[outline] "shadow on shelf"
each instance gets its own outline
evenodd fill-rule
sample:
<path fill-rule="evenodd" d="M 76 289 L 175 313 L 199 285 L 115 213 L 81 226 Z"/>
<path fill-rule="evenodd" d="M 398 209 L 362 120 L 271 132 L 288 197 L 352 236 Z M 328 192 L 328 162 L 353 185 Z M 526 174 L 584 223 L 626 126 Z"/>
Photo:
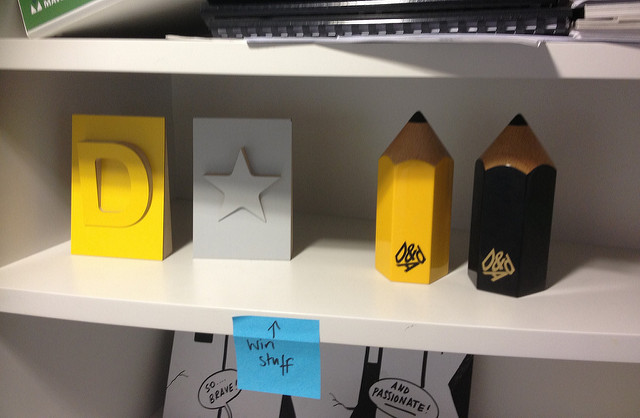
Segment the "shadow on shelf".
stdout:
<path fill-rule="evenodd" d="M 343 241 L 349 244 L 350 248 L 357 247 L 362 248 L 363 243 L 373 251 L 375 244 L 375 221 L 371 220 L 343 217 L 334 217 L 295 215 L 293 225 L 293 251 L 292 258 L 297 257 L 309 247 L 321 241 Z M 449 273 L 467 264 L 468 256 L 468 244 L 469 236 L 468 232 L 452 230 L 450 240 Z M 372 260 L 371 269 L 375 268 Z"/>
<path fill-rule="evenodd" d="M 397 63 L 402 63 L 411 68 L 426 70 L 447 76 L 480 78 L 510 78 L 515 77 L 538 78 L 553 78 L 559 76 L 552 58 L 544 42 L 540 46 L 509 43 L 501 43 L 437 42 L 433 43 L 421 44 L 419 48 L 410 43 L 378 44 L 352 44 L 326 45 L 328 47 L 356 55 L 364 55 L 381 60 Z"/>
<path fill-rule="evenodd" d="M 176 199 L 171 201 L 172 244 L 173 248 L 172 253 L 174 253 L 192 241 L 193 229 L 193 205 L 191 200 L 181 199 Z"/>
<path fill-rule="evenodd" d="M 633 277 L 640 278 L 640 267 L 638 263 L 638 251 L 629 249 L 593 246 L 566 242 L 552 241 L 550 245 L 547 279 L 547 288 L 555 287 L 555 291 L 567 284 L 566 288 L 572 292 L 591 285 L 593 281 L 608 281 L 612 286 L 614 281 L 612 276 L 619 272 L 622 277 Z M 602 274 L 579 274 L 580 283 L 573 283 L 574 273 L 580 270 L 602 271 Z M 616 283 L 624 284 L 625 280 Z"/>
<path fill-rule="evenodd" d="M 465 269 L 468 261 L 469 247 L 469 233 L 460 231 L 452 230 L 451 232 L 450 245 L 449 268 L 450 273 L 464 265 Z"/>
<path fill-rule="evenodd" d="M 499 40 L 458 40 L 446 38 L 423 41 L 393 41 L 373 39 L 360 42 L 354 41 L 321 41 L 316 43 L 321 46 L 339 52 L 356 56 L 368 57 L 376 61 L 387 62 L 393 65 L 402 65 L 409 70 L 415 70 L 416 75 L 471 78 L 556 78 L 559 74 L 545 42 L 529 38 L 519 38 L 508 39 L 503 37 Z M 292 41 L 283 41 L 279 39 L 271 42 L 265 41 L 249 43 L 250 48 L 261 48 L 291 45 Z M 388 73 L 379 76 L 397 77 L 397 74 Z M 339 61 L 330 64 L 340 66 Z"/>
<path fill-rule="evenodd" d="M 369 242 L 373 248 L 375 239 L 375 223 L 369 220 L 343 217 L 315 216 L 311 216 L 300 214 L 295 214 L 293 221 L 293 230 L 292 259 L 296 257 L 313 244 L 322 240 L 337 240 L 365 242 Z"/>

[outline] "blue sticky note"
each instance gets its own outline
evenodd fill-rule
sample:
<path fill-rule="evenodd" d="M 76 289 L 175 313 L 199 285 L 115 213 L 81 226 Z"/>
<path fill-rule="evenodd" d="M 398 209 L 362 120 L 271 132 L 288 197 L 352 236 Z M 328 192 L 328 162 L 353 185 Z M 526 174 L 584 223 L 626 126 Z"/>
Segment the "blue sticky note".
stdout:
<path fill-rule="evenodd" d="M 233 332 L 236 354 L 238 377 L 238 387 L 242 389 L 318 399 L 321 397 L 321 378 L 319 321 L 298 319 L 250 316 L 233 317 Z"/>

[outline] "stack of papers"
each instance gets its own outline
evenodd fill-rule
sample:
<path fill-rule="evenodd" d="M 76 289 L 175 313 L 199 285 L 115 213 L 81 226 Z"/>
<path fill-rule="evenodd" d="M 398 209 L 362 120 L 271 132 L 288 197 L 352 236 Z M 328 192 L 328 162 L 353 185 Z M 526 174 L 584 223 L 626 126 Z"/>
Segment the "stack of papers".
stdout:
<path fill-rule="evenodd" d="M 214 37 L 231 38 L 324 38 L 393 35 L 510 34 L 539 35 L 568 35 L 571 27 L 573 12 L 569 0 L 353 0 L 349 1 L 285 0 L 268 1 L 248 0 L 209 0 L 203 11 L 203 17 Z"/>
<path fill-rule="evenodd" d="M 627 1 L 623 2 L 617 1 L 595 2 L 589 1 L 584 3 L 584 18 L 577 19 L 575 23 L 576 38 L 594 40 L 626 42 L 636 42 L 640 41 L 640 1 Z"/>

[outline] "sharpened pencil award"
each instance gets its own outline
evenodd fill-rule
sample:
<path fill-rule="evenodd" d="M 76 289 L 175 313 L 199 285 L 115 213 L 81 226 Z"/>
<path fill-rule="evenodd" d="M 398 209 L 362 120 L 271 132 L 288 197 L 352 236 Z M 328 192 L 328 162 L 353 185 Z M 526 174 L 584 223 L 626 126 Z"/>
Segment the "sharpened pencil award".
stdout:
<path fill-rule="evenodd" d="M 448 273 L 453 171 L 453 161 L 448 152 L 422 114 L 417 111 L 379 158 L 378 167 L 375 260 L 376 269 L 390 280 L 417 283 L 432 283 Z"/>
<path fill-rule="evenodd" d="M 478 289 L 518 297 L 545 290 L 556 175 L 556 170 L 550 158 L 523 117 L 518 114 L 475 163 L 468 269 L 469 275 Z"/>

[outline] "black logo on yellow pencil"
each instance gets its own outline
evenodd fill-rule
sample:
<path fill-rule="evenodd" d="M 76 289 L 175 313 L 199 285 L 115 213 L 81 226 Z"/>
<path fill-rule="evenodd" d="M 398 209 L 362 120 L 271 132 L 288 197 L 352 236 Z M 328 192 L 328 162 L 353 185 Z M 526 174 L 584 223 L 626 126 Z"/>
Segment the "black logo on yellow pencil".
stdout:
<path fill-rule="evenodd" d="M 493 248 L 484 259 L 482 262 L 482 270 L 484 275 L 491 276 L 491 281 L 494 282 L 511 275 L 515 272 L 515 268 L 509 254 L 500 251 L 496 252 Z"/>
<path fill-rule="evenodd" d="M 424 263 L 426 259 L 419 245 L 411 244 L 407 245 L 406 240 L 402 245 L 398 251 L 395 256 L 397 268 L 398 267 L 404 268 L 405 273 Z"/>

